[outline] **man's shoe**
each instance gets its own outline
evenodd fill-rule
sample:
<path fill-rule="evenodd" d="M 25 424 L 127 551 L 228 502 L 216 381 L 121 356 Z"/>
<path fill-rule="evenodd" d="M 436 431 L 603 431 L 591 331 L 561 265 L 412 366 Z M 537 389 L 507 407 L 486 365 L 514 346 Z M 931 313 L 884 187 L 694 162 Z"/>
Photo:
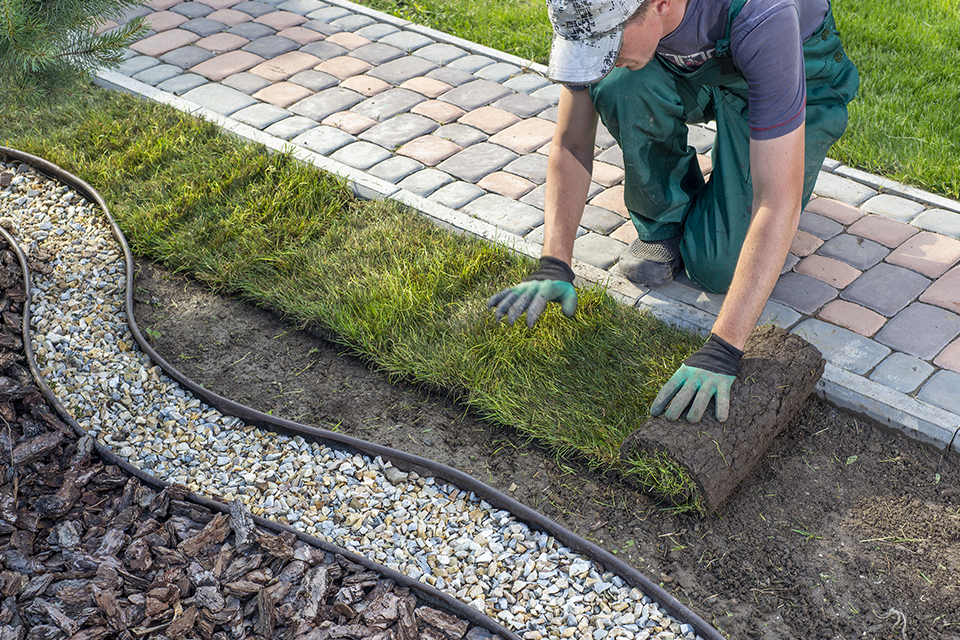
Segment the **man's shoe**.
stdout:
<path fill-rule="evenodd" d="M 653 286 L 668 284 L 681 270 L 681 256 L 679 248 L 681 236 L 665 240 L 652 242 L 647 242 L 637 239 L 621 255 L 619 263 L 619 269 L 627 278 L 635 283 Z"/>

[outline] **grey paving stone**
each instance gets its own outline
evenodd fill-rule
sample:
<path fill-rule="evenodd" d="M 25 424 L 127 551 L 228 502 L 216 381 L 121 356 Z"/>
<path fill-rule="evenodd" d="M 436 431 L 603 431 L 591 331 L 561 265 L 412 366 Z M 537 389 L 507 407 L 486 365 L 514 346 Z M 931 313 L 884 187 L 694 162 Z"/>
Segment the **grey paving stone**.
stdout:
<path fill-rule="evenodd" d="M 435 121 L 415 114 L 404 113 L 380 123 L 361 133 L 358 137 L 362 140 L 376 144 L 387 149 L 394 150 L 407 142 L 423 135 L 427 135 L 436 129 L 438 125 Z"/>
<path fill-rule="evenodd" d="M 189 18 L 201 18 L 213 12 L 212 8 L 200 2 L 182 2 L 171 7 L 170 11 L 183 15 Z"/>
<path fill-rule="evenodd" d="M 698 154 L 706 153 L 714 144 L 716 133 L 699 126 L 688 126 L 688 138 L 687 142 L 688 146 L 695 148 Z"/>
<path fill-rule="evenodd" d="M 543 224 L 543 211 L 502 196 L 493 194 L 487 194 L 461 208 L 467 214 L 492 224 L 506 231 L 522 236 L 526 235 L 536 227 Z"/>
<path fill-rule="evenodd" d="M 452 89 L 440 96 L 439 100 L 453 104 L 467 111 L 472 111 L 512 94 L 510 90 L 501 85 L 485 80 L 476 80 Z"/>
<path fill-rule="evenodd" d="M 350 56 L 363 60 L 375 66 L 380 66 L 402 57 L 406 55 L 403 51 L 390 45 L 374 42 L 374 43 L 360 47 L 350 53 Z"/>
<path fill-rule="evenodd" d="M 292 139 L 293 143 L 305 147 L 322 155 L 329 155 L 338 149 L 356 141 L 356 138 L 337 128 L 328 126 L 321 125 L 308 130 Z"/>
<path fill-rule="evenodd" d="M 355 31 L 356 34 L 375 42 L 380 40 L 388 36 L 399 32 L 399 29 L 395 26 L 384 23 L 376 23 L 364 27 Z"/>
<path fill-rule="evenodd" d="M 270 85 L 270 81 L 258 75 L 248 72 L 241 72 L 243 73 L 234 74 L 224 79 L 221 83 L 225 85 L 238 90 L 249 95 L 251 95 Z"/>
<path fill-rule="evenodd" d="M 524 119 L 533 117 L 552 106 L 542 99 L 536 98 L 524 93 L 514 93 L 499 100 L 492 105 L 495 107 L 507 111 Z"/>
<path fill-rule="evenodd" d="M 960 334 L 960 316 L 940 308 L 920 303 L 913 303 L 884 325 L 875 337 L 877 341 L 894 349 L 925 360 L 931 360 L 954 338 Z"/>
<path fill-rule="evenodd" d="M 286 53 L 299 49 L 300 45 L 292 40 L 277 35 L 273 35 L 257 39 L 242 47 L 242 50 L 258 55 L 268 60 Z"/>
<path fill-rule="evenodd" d="M 897 391 L 908 394 L 913 393 L 936 369 L 923 360 L 901 353 L 894 352 L 879 364 L 870 375 L 871 379 Z"/>
<path fill-rule="evenodd" d="M 573 252 L 573 256 L 577 259 L 602 269 L 607 269 L 616 262 L 627 245 L 615 239 L 595 233 L 586 233 L 575 240 Z"/>
<path fill-rule="evenodd" d="M 557 123 L 558 119 L 559 111 L 558 107 L 553 106 L 540 113 L 538 117 L 542 119 L 548 120 L 552 122 Z M 602 125 L 602 123 L 598 123 L 598 135 L 599 133 L 599 129 Z M 509 82 L 504 85 L 508 86 Z"/>
<path fill-rule="evenodd" d="M 861 204 L 859 208 L 864 212 L 872 213 L 903 222 L 908 223 L 926 209 L 925 205 L 897 196 L 886 194 L 882 194 L 874 197 Z"/>
<path fill-rule="evenodd" d="M 800 258 L 795 255 L 789 252 L 785 260 L 784 265 L 781 271 L 781 275 L 789 271 L 795 267 L 799 262 Z"/>
<path fill-rule="evenodd" d="M 335 86 L 339 84 L 339 80 L 335 77 L 329 74 L 311 69 L 300 72 L 289 78 L 289 81 L 309 89 L 315 92 L 319 92 Z"/>
<path fill-rule="evenodd" d="M 836 297 L 838 293 L 835 288 L 817 279 L 801 274 L 791 272 L 781 276 L 774 288 L 770 298 L 808 315 L 813 313 L 825 304 Z"/>
<path fill-rule="evenodd" d="M 501 84 L 513 77 L 521 73 L 522 69 L 516 65 L 504 62 L 498 62 L 492 65 L 486 66 L 477 71 L 473 72 L 477 77 Z"/>
<path fill-rule="evenodd" d="M 277 5 L 277 9 L 303 15 L 316 11 L 329 6 L 330 5 L 319 0 L 287 0 Z"/>
<path fill-rule="evenodd" d="M 352 108 L 353 111 L 379 122 L 382 122 L 397 115 L 408 111 L 414 106 L 427 100 L 423 95 L 406 89 L 394 88 L 366 99 Z"/>
<path fill-rule="evenodd" d="M 393 156 L 371 167 L 367 173 L 391 183 L 395 184 L 411 174 L 424 168 L 424 165 L 410 158 L 402 156 Z"/>
<path fill-rule="evenodd" d="M 598 147 L 605 150 L 609 149 L 617 144 L 615 138 L 611 135 L 602 122 L 598 122 L 595 144 Z M 539 117 L 543 118 L 542 113 Z M 553 121 L 556 122 L 555 118 Z"/>
<path fill-rule="evenodd" d="M 841 233 L 844 229 L 841 224 L 824 216 L 811 212 L 803 211 L 800 216 L 799 227 L 802 230 L 813 235 L 822 240 L 827 240 Z"/>
<path fill-rule="evenodd" d="M 343 30 L 353 32 L 364 27 L 369 26 L 376 23 L 376 20 L 368 16 L 360 14 L 353 14 L 330 22 L 330 24 Z"/>
<path fill-rule="evenodd" d="M 409 31 L 401 30 L 396 33 L 388 35 L 380 39 L 380 41 L 408 52 L 412 52 L 435 43 L 436 41 L 424 35 Z"/>
<path fill-rule="evenodd" d="M 545 225 L 541 225 L 522 237 L 528 242 L 541 245 L 543 244 L 545 237 Z M 589 232 L 583 228 L 578 226 L 575 235 L 575 240 L 587 234 Z"/>
<path fill-rule="evenodd" d="M 290 140 L 309 130 L 318 126 L 316 122 L 308 118 L 294 115 L 271 125 L 264 130 L 265 133 L 286 140 Z"/>
<path fill-rule="evenodd" d="M 292 112 L 312 119 L 319 122 L 328 116 L 338 112 L 346 110 L 363 101 L 364 95 L 338 86 L 321 91 L 294 104 L 289 108 Z"/>
<path fill-rule="evenodd" d="M 790 331 L 803 338 L 819 349 L 824 357 L 833 364 L 843 369 L 861 375 L 871 370 L 890 353 L 890 349 L 871 340 L 846 329 L 814 319 L 807 319 Z"/>
<path fill-rule="evenodd" d="M 458 59 L 447 65 L 451 68 L 474 74 L 479 70 L 489 66 L 495 64 L 496 60 L 487 56 L 472 54 Z"/>
<path fill-rule="evenodd" d="M 126 24 L 138 17 L 144 17 L 154 12 L 147 6 L 129 6 L 116 14 L 113 18 L 118 24 Z"/>
<path fill-rule="evenodd" d="M 358 169 L 365 170 L 380 162 L 384 161 L 392 155 L 389 151 L 375 144 L 360 141 L 352 143 L 339 149 L 331 155 L 332 159 L 343 163 Z"/>
<path fill-rule="evenodd" d="M 659 292 L 669 297 L 696 307 L 713 315 L 717 315 L 723 303 L 725 296 L 706 292 L 690 280 L 685 273 L 680 273 L 674 280 L 657 288 Z"/>
<path fill-rule="evenodd" d="M 522 156 L 508 165 L 503 169 L 508 172 L 525 178 L 538 185 L 545 183 L 547 170 L 548 158 L 542 154 L 528 154 Z"/>
<path fill-rule="evenodd" d="M 369 70 L 366 74 L 394 85 L 399 85 L 410 79 L 425 75 L 437 68 L 436 64 L 427 60 L 413 56 L 405 56 Z"/>
<path fill-rule="evenodd" d="M 163 82 L 179 75 L 184 71 L 180 68 L 172 65 L 161 64 L 140 72 L 132 77 L 141 82 L 155 86 Z"/>
<path fill-rule="evenodd" d="M 467 56 L 468 52 L 456 46 L 444 43 L 436 43 L 417 49 L 413 54 L 431 61 L 439 65 L 447 65 L 455 60 Z"/>
<path fill-rule="evenodd" d="M 447 83 L 453 87 L 457 87 L 474 81 L 478 78 L 467 72 L 447 67 L 440 67 L 426 74 L 426 77 L 438 80 Z"/>
<path fill-rule="evenodd" d="M 469 126 L 456 123 L 444 125 L 437 129 L 435 135 L 448 140 L 464 148 L 487 140 L 488 136 L 479 130 Z"/>
<path fill-rule="evenodd" d="M 626 220 L 617 214 L 606 209 L 590 205 L 585 205 L 583 215 L 579 224 L 589 231 L 604 235 L 608 235 L 624 224 Z"/>
<path fill-rule="evenodd" d="M 622 152 L 619 146 L 612 146 L 595 157 L 596 159 L 602 162 L 616 166 L 624 170 L 624 162 Z"/>
<path fill-rule="evenodd" d="M 934 209 L 923 212 L 911 221 L 912 225 L 918 228 L 940 234 L 955 239 L 960 239 L 960 213 L 953 212 L 941 209 Z"/>
<path fill-rule="evenodd" d="M 429 196 L 430 200 L 453 209 L 459 209 L 480 197 L 486 194 L 486 191 L 475 185 L 460 181 L 456 181 L 441 188 Z"/>
<path fill-rule="evenodd" d="M 181 96 L 191 90 L 207 83 L 207 79 L 197 74 L 187 73 L 172 78 L 157 85 L 157 89 L 179 96 Z"/>
<path fill-rule="evenodd" d="M 411 175 L 400 181 L 397 186 L 422 197 L 427 197 L 445 185 L 453 182 L 453 178 L 449 175 L 441 171 L 430 168 L 426 168 Z"/>
<path fill-rule="evenodd" d="M 199 47 L 193 46 L 185 46 L 173 50 L 161 56 L 159 59 L 165 63 L 174 65 L 184 69 L 192 68 L 194 66 L 214 57 L 213 53 Z"/>
<path fill-rule="evenodd" d="M 200 86 L 185 93 L 183 97 L 227 117 L 240 110 L 257 103 L 257 101 L 244 93 L 220 84 L 212 83 Z"/>
<path fill-rule="evenodd" d="M 829 240 L 817 250 L 818 254 L 842 261 L 863 271 L 871 268 L 885 258 L 891 252 L 887 248 L 873 241 L 847 234 L 842 234 Z"/>
<path fill-rule="evenodd" d="M 918 399 L 929 404 L 942 408 L 955 414 L 960 414 L 960 395 L 957 391 L 960 387 L 960 374 L 950 371 L 941 371 L 936 374 L 923 386 L 918 394 Z"/>
<path fill-rule="evenodd" d="M 821 171 L 817 180 L 814 191 L 818 196 L 830 198 L 856 206 L 878 194 L 875 190 L 843 177 Z"/>
<path fill-rule="evenodd" d="M 243 12 L 256 18 L 276 10 L 275 5 L 254 1 L 247 1 L 232 6 L 231 9 Z"/>
<path fill-rule="evenodd" d="M 326 36 L 334 35 L 334 34 L 342 32 L 342 30 L 325 22 L 317 20 L 308 20 L 308 21 L 298 26 L 305 28 L 310 29 Z"/>
<path fill-rule="evenodd" d="M 473 183 L 477 182 L 487 175 L 502 168 L 519 157 L 517 154 L 503 147 L 486 142 L 482 142 L 467 148 L 439 164 L 438 168 L 460 179 Z"/>
<path fill-rule="evenodd" d="M 551 84 L 550 81 L 542 76 L 532 73 L 524 73 L 508 79 L 503 85 L 517 92 L 529 94 Z"/>
<path fill-rule="evenodd" d="M 308 18 L 328 23 L 332 23 L 336 20 L 354 14 L 350 11 L 340 7 L 328 6 L 306 14 Z"/>
<path fill-rule="evenodd" d="M 545 185 L 541 185 L 536 188 L 525 195 L 520 200 L 520 202 L 537 208 L 542 210 L 545 209 L 545 195 L 546 189 Z"/>
<path fill-rule="evenodd" d="M 530 95 L 546 100 L 554 105 L 558 105 L 561 89 L 560 85 L 552 83 L 534 92 Z"/>
<path fill-rule="evenodd" d="M 313 55 L 322 60 L 328 60 L 348 54 L 347 49 L 334 43 L 322 40 L 302 46 L 300 50 L 306 53 Z"/>
<path fill-rule="evenodd" d="M 862 274 L 841 293 L 840 298 L 862 305 L 887 317 L 894 316 L 920 295 L 932 281 L 915 272 L 898 266 L 885 263 L 880 263 Z"/>
<path fill-rule="evenodd" d="M 231 117 L 237 120 L 260 130 L 262 130 L 279 121 L 294 115 L 287 110 L 268 103 L 258 103 L 235 112 Z"/>
<path fill-rule="evenodd" d="M 136 56 L 127 59 L 118 66 L 116 71 L 127 76 L 133 76 L 161 64 L 158 60 L 150 56 Z"/>
<path fill-rule="evenodd" d="M 206 37 L 227 30 L 228 27 L 224 23 L 206 18 L 195 18 L 183 23 L 179 28 L 196 34 L 202 37 Z"/>
<path fill-rule="evenodd" d="M 240 36 L 252 41 L 261 38 L 270 36 L 276 33 L 276 30 L 264 24 L 253 22 L 245 22 L 234 26 L 227 30 L 227 33 Z"/>
<path fill-rule="evenodd" d="M 768 301 L 758 320 L 758 326 L 767 325 L 774 325 L 785 329 L 789 329 L 802 319 L 802 316 L 794 310 L 789 308 L 774 301 Z"/>

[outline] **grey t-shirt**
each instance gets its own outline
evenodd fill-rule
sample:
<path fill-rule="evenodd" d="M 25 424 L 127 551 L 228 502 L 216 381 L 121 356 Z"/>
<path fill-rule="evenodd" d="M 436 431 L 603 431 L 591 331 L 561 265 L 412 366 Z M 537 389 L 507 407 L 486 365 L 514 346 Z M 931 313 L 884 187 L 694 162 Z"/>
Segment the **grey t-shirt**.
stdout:
<path fill-rule="evenodd" d="M 802 44 L 822 24 L 828 9 L 828 0 L 749 0 L 734 21 L 731 30 L 731 52 L 734 64 L 747 81 L 751 138 L 761 140 L 777 138 L 797 129 L 804 120 L 806 92 Z M 677 29 L 660 41 L 657 52 L 664 59 L 682 68 L 693 70 L 715 56 L 715 44 L 725 33 L 730 0 L 690 0 L 683 19 Z"/>

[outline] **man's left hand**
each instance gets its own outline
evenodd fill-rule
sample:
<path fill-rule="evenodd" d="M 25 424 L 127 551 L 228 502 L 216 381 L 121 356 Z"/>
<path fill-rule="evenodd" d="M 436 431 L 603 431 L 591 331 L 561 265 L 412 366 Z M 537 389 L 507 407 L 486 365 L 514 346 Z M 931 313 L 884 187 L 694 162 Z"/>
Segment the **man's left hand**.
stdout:
<path fill-rule="evenodd" d="M 711 399 L 715 399 L 717 421 L 724 422 L 729 416 L 730 391 L 738 371 L 743 352 L 713 334 L 703 346 L 686 360 L 659 392 L 651 408 L 651 414 L 655 416 L 664 415 L 669 421 L 677 420 L 685 409 L 689 406 L 686 418 L 688 422 L 695 423 L 701 419 Z"/>

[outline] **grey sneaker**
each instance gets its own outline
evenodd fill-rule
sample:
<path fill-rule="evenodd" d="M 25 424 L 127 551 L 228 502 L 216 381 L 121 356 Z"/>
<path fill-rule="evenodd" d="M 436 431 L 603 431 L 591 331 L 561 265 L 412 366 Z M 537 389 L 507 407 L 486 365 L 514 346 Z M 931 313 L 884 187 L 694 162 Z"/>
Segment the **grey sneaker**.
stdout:
<path fill-rule="evenodd" d="M 627 278 L 635 283 L 656 286 L 668 283 L 681 271 L 681 256 L 679 248 L 681 236 L 654 242 L 647 242 L 637 239 L 621 255 L 619 263 L 619 269 Z"/>

